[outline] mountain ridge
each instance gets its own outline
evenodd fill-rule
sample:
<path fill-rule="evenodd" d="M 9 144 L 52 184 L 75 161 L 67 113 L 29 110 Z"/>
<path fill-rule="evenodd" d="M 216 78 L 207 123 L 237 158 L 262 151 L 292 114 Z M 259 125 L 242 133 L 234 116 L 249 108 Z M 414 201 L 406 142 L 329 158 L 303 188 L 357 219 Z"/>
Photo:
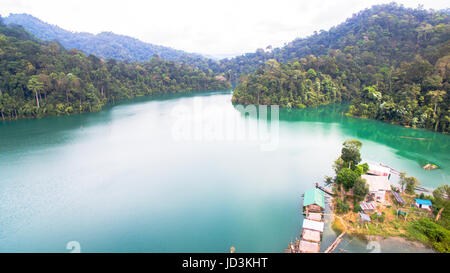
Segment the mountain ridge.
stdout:
<path fill-rule="evenodd" d="M 170 61 L 176 61 L 180 63 L 187 63 L 192 59 L 205 59 L 205 57 L 197 53 L 191 53 L 166 46 L 158 45 L 142 41 L 138 39 L 127 35 L 117 34 L 111 31 L 103 31 L 97 34 L 86 32 L 80 32 L 70 31 L 62 28 L 57 25 L 47 23 L 40 19 L 32 15 L 24 13 L 20 14 L 11 14 L 2 20 L 8 25 L 16 24 L 22 26 L 37 38 L 48 41 L 56 41 L 68 49 L 75 48 L 83 51 L 87 54 L 92 54 L 105 59 L 113 58 L 118 60 L 139 61 L 137 62 L 147 61 L 155 55 Z M 131 44 L 135 48 L 128 48 Z"/>

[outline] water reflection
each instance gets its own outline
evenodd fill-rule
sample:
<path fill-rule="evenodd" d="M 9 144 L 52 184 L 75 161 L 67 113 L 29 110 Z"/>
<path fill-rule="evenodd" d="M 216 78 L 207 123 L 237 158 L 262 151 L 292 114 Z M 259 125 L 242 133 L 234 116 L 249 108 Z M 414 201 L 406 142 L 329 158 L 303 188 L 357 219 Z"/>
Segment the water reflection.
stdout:
<path fill-rule="evenodd" d="M 450 136 L 439 133 L 418 129 L 405 128 L 400 126 L 384 123 L 379 121 L 362 119 L 349 117 L 345 115 L 348 108 L 348 104 L 333 104 L 307 109 L 284 109 L 280 110 L 280 120 L 284 120 L 290 122 L 310 122 L 333 123 L 339 123 L 341 128 L 346 134 L 355 136 L 360 139 L 374 141 L 393 148 L 399 151 L 399 155 L 409 158 L 417 158 L 411 153 L 428 154 L 435 153 L 449 152 L 440 159 L 445 160 L 449 160 L 450 150 Z M 410 138 L 421 138 L 427 140 L 412 139 Z"/>
<path fill-rule="evenodd" d="M 363 150 L 368 146 L 368 141 L 380 144 L 390 148 L 400 161 L 382 155 L 379 151 L 373 149 L 368 152 L 372 153 L 362 155 L 375 158 L 380 162 L 388 164 L 396 164 L 390 166 L 401 171 L 407 171 L 409 175 L 415 176 L 426 183 L 428 187 L 433 187 L 447 182 L 449 178 L 450 154 L 450 136 L 426 130 L 408 128 L 379 121 L 349 117 L 345 115 L 348 108 L 348 104 L 344 103 L 333 104 L 310 108 L 300 109 L 280 109 L 279 115 L 281 128 L 304 127 L 308 129 L 317 128 L 321 128 L 323 134 L 341 134 L 347 138 L 356 138 L 366 143 L 363 147 Z M 424 171 L 421 167 L 428 163 L 432 163 L 438 165 L 439 169 L 432 171 Z M 416 165 L 407 164 L 404 159 L 412 160 Z M 317 122 L 317 125 L 311 125 Z"/>

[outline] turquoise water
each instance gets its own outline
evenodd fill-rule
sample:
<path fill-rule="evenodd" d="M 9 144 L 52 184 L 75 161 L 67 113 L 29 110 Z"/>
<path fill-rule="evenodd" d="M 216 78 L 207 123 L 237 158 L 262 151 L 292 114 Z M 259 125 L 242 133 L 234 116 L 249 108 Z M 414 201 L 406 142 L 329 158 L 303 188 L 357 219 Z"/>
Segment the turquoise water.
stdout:
<path fill-rule="evenodd" d="M 346 105 L 332 105 L 300 110 L 280 110 L 279 132 L 271 131 L 278 140 L 275 149 L 264 151 L 260 142 L 247 139 L 215 139 L 188 137 L 176 138 L 180 124 L 200 124 L 204 127 L 225 124 L 229 116 L 213 115 L 197 115 L 193 109 L 198 102 L 204 107 L 212 105 L 244 121 L 246 117 L 238 112 L 238 107 L 231 104 L 231 91 L 137 99 L 121 103 L 97 113 L 39 119 L 0 122 L 0 252 L 69 252 L 65 246 L 70 240 L 79 242 L 82 252 L 228 252 L 232 245 L 240 252 L 282 252 L 289 242 L 299 235 L 301 220 L 301 194 L 326 175 L 332 175 L 332 163 L 339 155 L 342 142 L 350 138 L 357 138 L 363 142 L 362 154 L 365 161 L 382 162 L 418 178 L 424 187 L 433 188 L 449 180 L 450 155 L 450 136 L 427 131 L 410 129 L 374 121 L 350 118 L 343 115 Z M 421 166 L 429 162 L 436 164 L 441 168 L 433 171 L 424 171 Z M 248 117 L 248 128 L 257 123 L 256 119 Z M 405 136 L 430 139 L 428 141 L 400 138 Z M 177 114 L 177 109 L 182 110 L 182 122 Z"/>

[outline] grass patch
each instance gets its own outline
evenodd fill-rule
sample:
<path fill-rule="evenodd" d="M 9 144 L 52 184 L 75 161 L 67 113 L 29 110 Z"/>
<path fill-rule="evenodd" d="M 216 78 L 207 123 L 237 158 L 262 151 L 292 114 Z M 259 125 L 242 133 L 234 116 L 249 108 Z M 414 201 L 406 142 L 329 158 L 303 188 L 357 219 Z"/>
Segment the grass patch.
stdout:
<path fill-rule="evenodd" d="M 339 233 L 343 232 L 345 229 L 345 228 L 342 223 L 341 220 L 340 220 L 336 217 L 335 216 L 331 226 L 333 230 Z"/>

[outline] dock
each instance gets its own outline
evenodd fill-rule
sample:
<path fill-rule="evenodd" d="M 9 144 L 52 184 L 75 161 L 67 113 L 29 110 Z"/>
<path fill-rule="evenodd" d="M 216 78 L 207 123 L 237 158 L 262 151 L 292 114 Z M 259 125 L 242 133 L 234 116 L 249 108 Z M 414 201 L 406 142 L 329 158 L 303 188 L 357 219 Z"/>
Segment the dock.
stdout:
<path fill-rule="evenodd" d="M 330 253 L 336 249 L 336 248 L 340 243 L 343 237 L 346 233 L 346 231 L 345 231 L 341 233 L 336 239 L 324 252 L 325 253 Z"/>
<path fill-rule="evenodd" d="M 319 189 L 325 193 L 331 196 L 334 196 L 334 193 L 333 193 L 329 190 L 322 186 L 320 186 L 317 182 L 315 186 L 318 190 Z"/>
<path fill-rule="evenodd" d="M 401 172 L 396 170 L 385 164 L 381 163 L 378 164 L 381 166 L 389 169 L 391 174 L 400 175 L 401 173 Z"/>
<path fill-rule="evenodd" d="M 418 191 L 422 192 L 431 193 L 432 191 L 423 187 L 419 186 L 415 186 L 415 190 Z"/>

